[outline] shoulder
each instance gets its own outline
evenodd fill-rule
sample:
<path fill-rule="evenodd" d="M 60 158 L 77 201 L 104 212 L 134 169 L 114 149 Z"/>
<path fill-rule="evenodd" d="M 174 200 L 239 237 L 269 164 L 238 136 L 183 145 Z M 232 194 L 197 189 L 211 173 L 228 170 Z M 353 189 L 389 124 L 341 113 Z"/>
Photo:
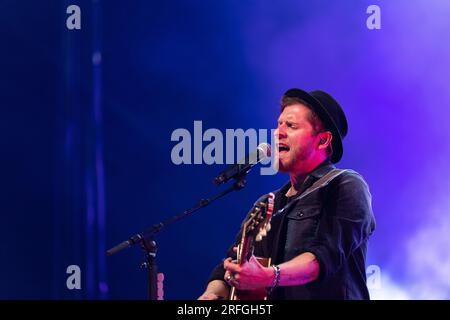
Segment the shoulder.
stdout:
<path fill-rule="evenodd" d="M 375 229 L 375 220 L 372 209 L 372 196 L 370 192 L 368 184 L 361 174 L 351 169 L 346 169 L 341 175 L 337 177 L 330 186 L 332 188 L 330 191 L 332 202 L 335 206 L 337 216 L 343 219 L 354 222 L 364 222 L 367 227 L 367 232 L 370 233 Z"/>
<path fill-rule="evenodd" d="M 368 187 L 368 185 L 366 181 L 362 175 L 354 170 L 350 169 L 338 169 L 342 171 L 342 173 L 335 179 L 335 183 L 339 185 L 343 185 L 350 184 L 356 186 L 361 185 L 359 186 Z"/>
<path fill-rule="evenodd" d="M 354 170 L 350 169 L 341 169 L 342 173 L 331 182 L 331 188 L 345 194 L 363 194 L 367 197 L 371 197 L 368 184 L 363 176 L 359 173 Z"/>

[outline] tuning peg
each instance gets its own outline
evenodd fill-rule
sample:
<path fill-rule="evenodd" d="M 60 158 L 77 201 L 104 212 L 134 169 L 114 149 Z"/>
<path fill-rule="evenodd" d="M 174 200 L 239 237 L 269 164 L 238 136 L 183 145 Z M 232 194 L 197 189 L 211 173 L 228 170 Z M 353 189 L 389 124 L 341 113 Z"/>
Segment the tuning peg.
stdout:
<path fill-rule="evenodd" d="M 263 237 L 267 236 L 267 232 L 265 228 L 262 228 L 260 232 L 260 235 L 264 236 Z"/>
<path fill-rule="evenodd" d="M 262 235 L 260 234 L 258 234 L 255 239 L 257 242 L 261 241 L 262 239 Z"/>
<path fill-rule="evenodd" d="M 271 229 L 271 225 L 270 222 L 268 222 L 265 227 L 265 229 L 268 233 Z"/>

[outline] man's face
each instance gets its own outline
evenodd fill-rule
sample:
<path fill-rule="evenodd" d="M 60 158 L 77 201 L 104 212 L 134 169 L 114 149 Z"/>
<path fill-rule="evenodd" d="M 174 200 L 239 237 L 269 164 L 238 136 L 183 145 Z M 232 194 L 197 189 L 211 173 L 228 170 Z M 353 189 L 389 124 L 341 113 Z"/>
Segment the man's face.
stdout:
<path fill-rule="evenodd" d="M 284 108 L 283 112 L 279 116 L 277 128 L 275 132 L 275 136 L 278 140 L 277 146 L 278 152 L 278 170 L 292 174 L 298 174 L 304 171 L 303 166 L 308 165 L 311 158 L 315 156 L 317 141 L 317 136 L 314 136 L 314 129 L 308 118 L 310 110 L 302 104 L 294 104 Z"/>

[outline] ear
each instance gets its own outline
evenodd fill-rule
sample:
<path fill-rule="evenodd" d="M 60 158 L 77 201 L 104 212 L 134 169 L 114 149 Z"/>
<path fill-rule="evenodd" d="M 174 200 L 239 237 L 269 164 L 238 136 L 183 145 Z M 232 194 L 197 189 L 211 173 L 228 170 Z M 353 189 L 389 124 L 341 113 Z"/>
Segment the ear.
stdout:
<path fill-rule="evenodd" d="M 328 131 L 323 132 L 319 133 L 318 137 L 319 139 L 318 149 L 326 149 L 331 144 L 332 138 L 332 133 Z"/>

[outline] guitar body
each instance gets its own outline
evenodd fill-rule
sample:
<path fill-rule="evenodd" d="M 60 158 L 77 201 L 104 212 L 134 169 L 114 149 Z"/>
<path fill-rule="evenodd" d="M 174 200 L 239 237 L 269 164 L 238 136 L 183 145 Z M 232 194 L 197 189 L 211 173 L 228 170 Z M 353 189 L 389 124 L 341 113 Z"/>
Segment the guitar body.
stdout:
<path fill-rule="evenodd" d="M 266 288 L 262 288 L 253 290 L 241 290 L 237 289 L 234 287 L 232 287 L 229 300 L 267 300 L 267 297 L 268 293 Z M 271 260 L 270 258 L 266 258 L 256 257 L 259 263 L 265 267 L 271 266 L 270 265 Z"/>
<path fill-rule="evenodd" d="M 274 201 L 275 195 L 271 192 L 265 202 L 259 202 L 253 209 L 247 221 L 243 224 L 241 241 L 237 248 L 237 263 L 241 265 L 248 261 L 253 254 L 254 245 L 253 244 L 254 241 L 261 241 L 263 237 L 265 237 L 270 230 L 270 222 L 272 215 Z M 230 293 L 229 300 L 267 300 L 268 293 L 266 288 L 262 288 L 251 290 L 239 290 L 232 286 Z M 266 267 L 270 266 L 271 260 L 270 258 L 255 257 L 262 266 Z"/>

